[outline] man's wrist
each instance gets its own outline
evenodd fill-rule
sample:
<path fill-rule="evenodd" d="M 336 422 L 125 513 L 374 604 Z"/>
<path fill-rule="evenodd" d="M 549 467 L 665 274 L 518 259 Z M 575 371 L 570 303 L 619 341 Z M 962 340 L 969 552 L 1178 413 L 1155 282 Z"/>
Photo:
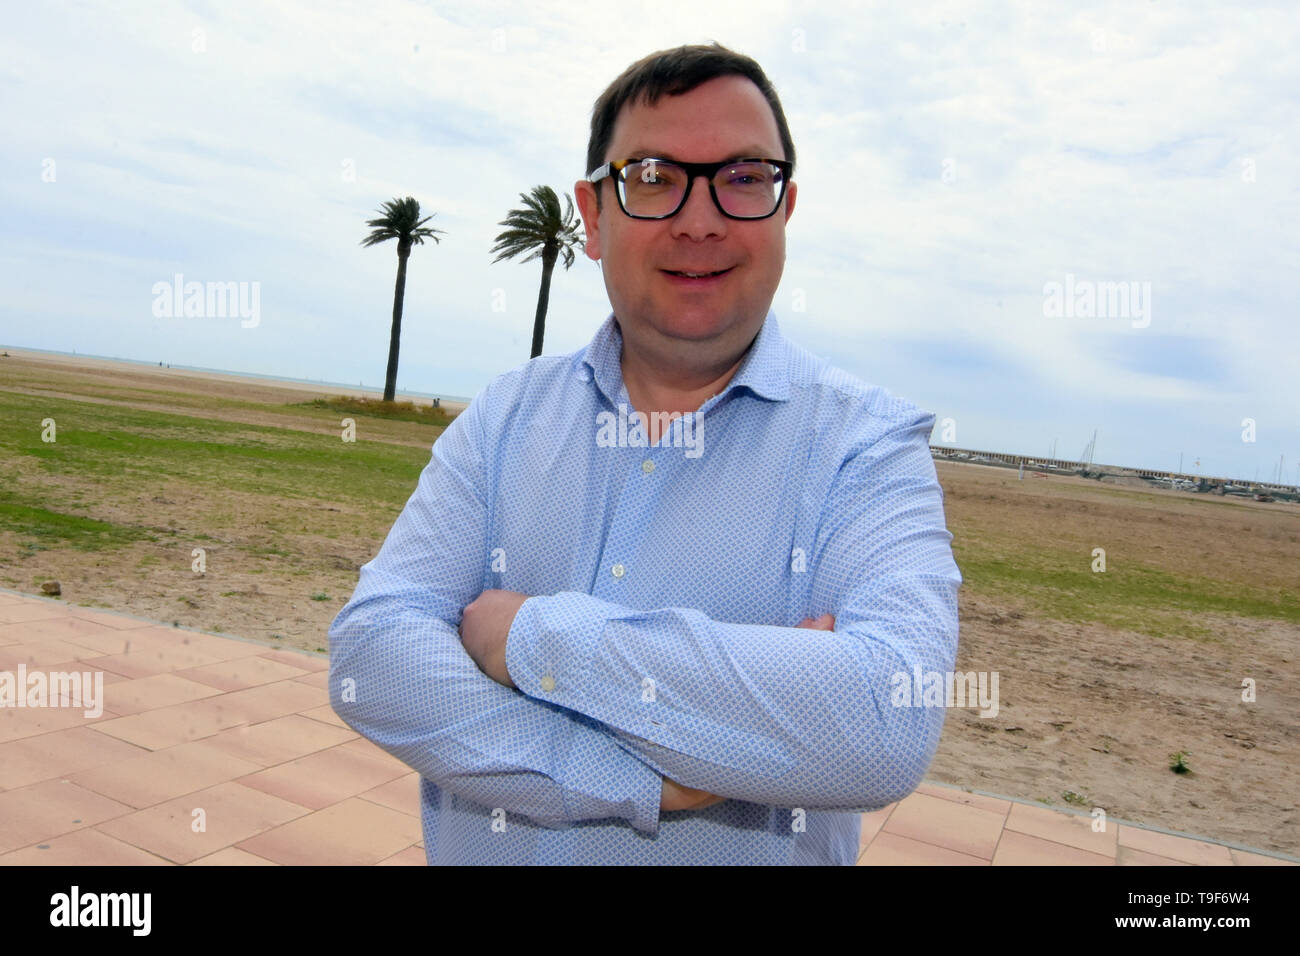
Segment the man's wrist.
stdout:
<path fill-rule="evenodd" d="M 528 693 L 521 685 L 521 678 L 525 680 L 529 671 L 527 664 L 532 635 L 535 631 L 536 602 L 540 601 L 542 596 L 534 596 L 529 598 L 520 605 L 508 630 L 504 647 L 505 667 L 515 687 Z"/>

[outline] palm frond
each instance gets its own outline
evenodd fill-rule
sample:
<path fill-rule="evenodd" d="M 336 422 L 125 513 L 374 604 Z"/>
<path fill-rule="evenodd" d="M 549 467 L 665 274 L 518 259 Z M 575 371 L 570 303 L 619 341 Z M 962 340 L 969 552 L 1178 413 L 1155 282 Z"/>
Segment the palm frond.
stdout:
<path fill-rule="evenodd" d="M 373 231 L 360 242 L 363 247 L 373 246 L 394 238 L 408 245 L 420 245 L 427 238 L 432 238 L 435 243 L 440 242 L 436 235 L 445 231 L 424 226 L 436 213 L 420 219 L 420 206 L 417 200 L 409 196 L 402 199 L 393 199 L 382 204 L 380 217 L 365 222 Z"/>
<path fill-rule="evenodd" d="M 561 210 L 559 198 L 550 186 L 540 185 L 534 187 L 530 193 L 520 193 L 522 208 L 513 208 L 499 224 L 508 228 L 497 236 L 490 252 L 495 255 L 493 263 L 524 256 L 518 261 L 525 263 L 542 256 L 549 250 L 563 259 L 566 269 L 570 267 L 575 259 L 573 247 L 582 244 L 581 221 L 574 216 L 573 199 L 565 194 L 565 209 Z"/>

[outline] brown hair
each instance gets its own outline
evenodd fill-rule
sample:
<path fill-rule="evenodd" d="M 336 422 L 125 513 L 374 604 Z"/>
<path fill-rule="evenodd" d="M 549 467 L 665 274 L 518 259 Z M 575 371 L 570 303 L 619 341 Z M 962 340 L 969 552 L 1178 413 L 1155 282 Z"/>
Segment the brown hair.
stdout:
<path fill-rule="evenodd" d="M 787 121 L 775 90 L 763 70 L 754 59 L 726 48 L 715 42 L 711 45 L 690 45 L 656 52 L 632 64 L 600 95 L 593 108 L 585 172 L 589 173 L 601 165 L 613 135 L 615 123 L 623 106 L 640 101 L 651 107 L 662 97 L 682 95 L 719 76 L 738 75 L 750 79 L 765 97 L 774 115 L 786 161 L 794 165 L 795 151 Z M 601 192 L 596 190 L 599 204 Z"/>

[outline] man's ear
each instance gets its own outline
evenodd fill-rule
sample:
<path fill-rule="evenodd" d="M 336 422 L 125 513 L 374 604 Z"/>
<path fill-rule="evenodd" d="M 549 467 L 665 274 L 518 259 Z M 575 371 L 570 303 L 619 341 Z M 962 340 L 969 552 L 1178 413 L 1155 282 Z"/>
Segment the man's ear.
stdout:
<path fill-rule="evenodd" d="M 599 260 L 601 256 L 599 218 L 596 200 L 596 190 L 601 187 L 599 183 L 594 184 L 586 180 L 580 180 L 574 184 L 574 193 L 584 225 L 585 238 L 584 251 L 591 260 Z"/>
<path fill-rule="evenodd" d="M 794 210 L 797 190 L 797 185 L 793 180 L 788 184 L 784 201 L 786 205 L 785 220 L 787 223 Z"/>

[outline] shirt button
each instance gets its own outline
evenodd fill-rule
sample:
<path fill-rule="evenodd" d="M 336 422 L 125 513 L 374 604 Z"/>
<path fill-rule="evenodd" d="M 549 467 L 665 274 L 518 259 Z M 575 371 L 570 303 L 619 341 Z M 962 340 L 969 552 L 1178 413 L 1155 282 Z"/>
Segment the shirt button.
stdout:
<path fill-rule="evenodd" d="M 553 691 L 555 686 L 555 679 L 549 674 L 541 677 L 539 682 L 542 691 L 547 692 Z"/>
<path fill-rule="evenodd" d="M 642 464 L 642 469 L 644 473 L 648 474 L 654 471 L 655 465 L 652 460 L 646 459 Z"/>
<path fill-rule="evenodd" d="M 625 567 L 621 564 L 616 564 L 611 569 L 612 573 L 615 578 L 622 578 L 625 573 Z"/>

